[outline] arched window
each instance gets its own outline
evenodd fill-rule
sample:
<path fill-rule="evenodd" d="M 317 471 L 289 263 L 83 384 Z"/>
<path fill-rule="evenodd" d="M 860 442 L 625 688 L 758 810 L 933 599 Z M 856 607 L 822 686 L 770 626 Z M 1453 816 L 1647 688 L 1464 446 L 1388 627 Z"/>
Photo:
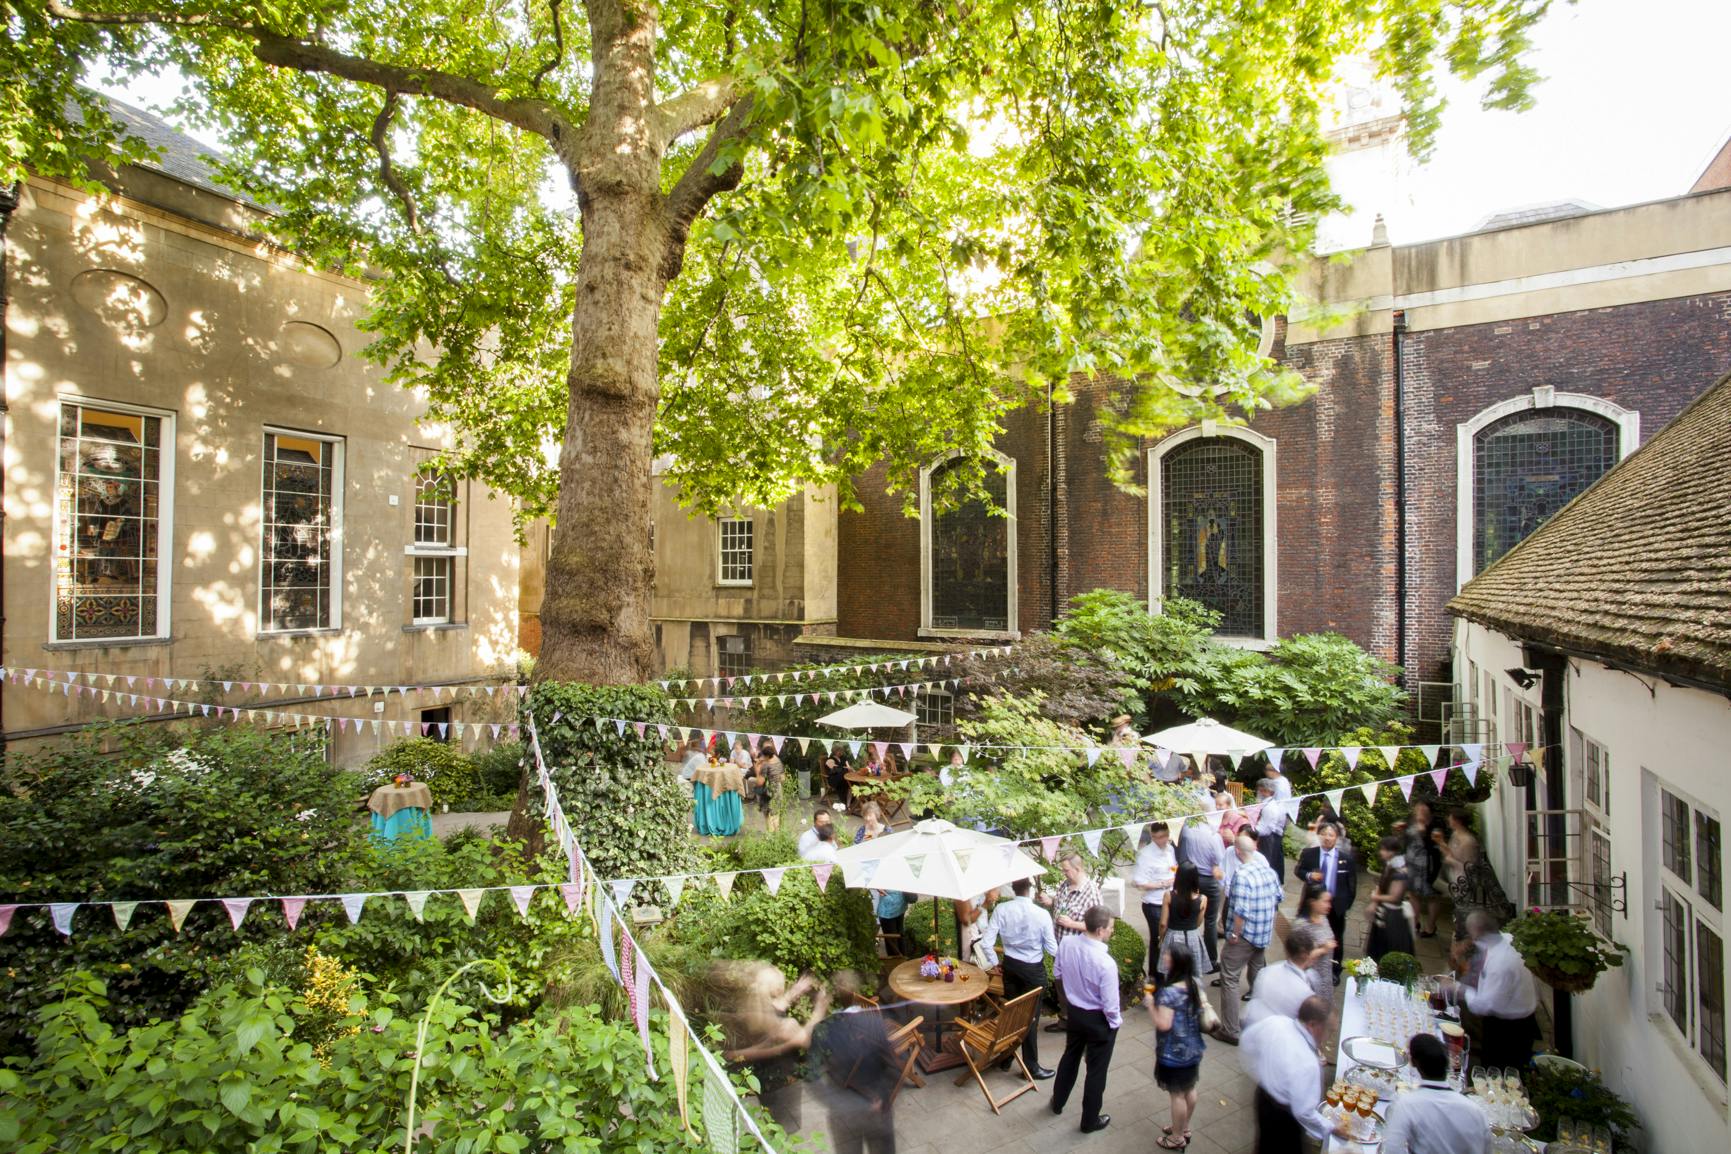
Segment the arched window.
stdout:
<path fill-rule="evenodd" d="M 1150 564 L 1153 598 L 1182 597 L 1200 602 L 1222 615 L 1218 633 L 1225 637 L 1268 642 L 1275 638 L 1274 493 L 1274 441 L 1251 431 L 1208 424 L 1168 438 L 1150 452 L 1151 503 Z"/>
<path fill-rule="evenodd" d="M 1635 448 L 1639 438 L 1637 413 L 1598 398 L 1539 389 L 1493 406 L 1459 428 L 1459 522 L 1457 532 L 1457 575 L 1461 584 L 1497 560 Z"/>
<path fill-rule="evenodd" d="M 955 454 L 926 466 L 921 475 L 922 572 L 922 635 L 1007 635 L 1016 633 L 1016 567 L 1015 464 L 1010 458 L 994 454 L 999 465 L 986 469 L 985 486 L 990 501 L 975 498 L 935 514 L 931 503 L 934 489 L 941 492 L 946 473 L 965 466 L 965 458 Z"/>

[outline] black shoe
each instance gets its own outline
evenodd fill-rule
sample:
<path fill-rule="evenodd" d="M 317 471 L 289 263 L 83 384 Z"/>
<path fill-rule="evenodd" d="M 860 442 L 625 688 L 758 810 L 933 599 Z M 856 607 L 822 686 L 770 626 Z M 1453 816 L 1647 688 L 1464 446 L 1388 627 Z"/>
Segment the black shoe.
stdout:
<path fill-rule="evenodd" d="M 1012 1059 L 1006 1059 L 993 1067 L 996 1071 L 1007 1072 L 1012 1069 Z"/>
<path fill-rule="evenodd" d="M 1210 987 L 1220 987 L 1222 984 L 1222 979 L 1217 977 L 1210 982 Z"/>
<path fill-rule="evenodd" d="M 1241 995 L 1241 1001 L 1246 1002 L 1250 1000 L 1252 995 L 1248 990 Z"/>
<path fill-rule="evenodd" d="M 1084 1124 L 1081 1128 L 1082 1133 L 1090 1133 L 1103 1130 L 1109 1126 L 1111 1122 L 1111 1114 L 1101 1114 L 1095 1124 L 1091 1126 Z"/>
<path fill-rule="evenodd" d="M 1214 1040 L 1227 1045 L 1234 1046 L 1238 1046 L 1240 1042 L 1238 1037 L 1234 1036 L 1212 1035 Z"/>
<path fill-rule="evenodd" d="M 1050 1107 L 1050 1111 L 1055 1115 L 1062 1115 L 1063 1110 L 1061 1105 L 1054 1101 Z"/>
<path fill-rule="evenodd" d="M 1031 1076 L 1036 1080 L 1047 1080 L 1053 1078 L 1056 1072 L 1054 1069 L 1036 1065 L 1031 1072 Z"/>
<path fill-rule="evenodd" d="M 1066 1023 L 1060 1020 L 1048 1024 L 1043 1028 L 1044 1032 L 1051 1033 L 1063 1033 L 1067 1028 Z"/>

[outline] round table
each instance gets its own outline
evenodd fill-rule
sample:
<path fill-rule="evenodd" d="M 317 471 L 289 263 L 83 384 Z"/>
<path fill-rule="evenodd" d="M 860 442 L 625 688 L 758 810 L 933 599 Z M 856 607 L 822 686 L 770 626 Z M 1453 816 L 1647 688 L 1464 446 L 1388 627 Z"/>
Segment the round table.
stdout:
<path fill-rule="evenodd" d="M 739 832 L 743 821 L 743 804 L 744 784 L 742 770 L 729 762 L 720 765 L 697 768 L 692 775 L 693 799 L 693 824 L 699 834 L 709 836 L 730 836 Z"/>
<path fill-rule="evenodd" d="M 843 776 L 850 786 L 850 811 L 857 814 L 862 802 L 868 800 L 878 800 L 886 824 L 899 814 L 906 800 L 899 797 L 893 798 L 880 796 L 882 786 L 892 781 L 899 780 L 902 775 L 873 774 L 856 770 L 847 773 Z M 861 793 L 862 787 L 866 792 L 862 798 Z"/>
<path fill-rule="evenodd" d="M 402 787 L 391 782 L 379 787 L 369 796 L 368 807 L 373 835 L 380 840 L 393 841 L 399 838 L 430 838 L 432 834 L 429 815 L 432 803 L 430 789 L 425 783 L 413 781 Z"/>
<path fill-rule="evenodd" d="M 981 967 L 967 962 L 958 963 L 956 981 L 928 980 L 920 975 L 921 959 L 910 959 L 895 967 L 888 975 L 887 983 L 892 992 L 900 999 L 934 1007 L 934 1037 L 932 1046 L 922 1055 L 921 1066 L 929 1074 L 964 1064 L 958 1053 L 944 1051 L 944 1025 L 941 1009 L 966 1004 L 984 996 L 988 991 L 991 977 Z"/>

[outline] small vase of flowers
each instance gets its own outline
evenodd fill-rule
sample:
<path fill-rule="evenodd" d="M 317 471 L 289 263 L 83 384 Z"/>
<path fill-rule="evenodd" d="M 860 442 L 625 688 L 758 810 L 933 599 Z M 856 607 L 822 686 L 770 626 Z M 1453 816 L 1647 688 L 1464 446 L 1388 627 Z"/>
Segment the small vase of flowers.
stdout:
<path fill-rule="evenodd" d="M 1376 961 L 1367 957 L 1346 959 L 1343 965 L 1343 972 L 1354 979 L 1358 993 L 1362 996 L 1369 982 L 1379 977 L 1379 971 Z"/>
<path fill-rule="evenodd" d="M 955 982 L 958 970 L 959 962 L 954 957 L 943 957 L 933 954 L 928 954 L 922 960 L 920 966 L 920 974 L 926 981 L 936 981 Z"/>

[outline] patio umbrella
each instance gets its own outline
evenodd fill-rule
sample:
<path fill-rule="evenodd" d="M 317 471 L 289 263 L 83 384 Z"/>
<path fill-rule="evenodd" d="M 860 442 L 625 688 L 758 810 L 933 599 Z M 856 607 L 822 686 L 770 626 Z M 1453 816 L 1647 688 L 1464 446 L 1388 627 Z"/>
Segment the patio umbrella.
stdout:
<path fill-rule="evenodd" d="M 1008 839 L 958 827 L 942 819 L 926 819 L 901 832 L 888 834 L 839 850 L 836 857 L 849 887 L 908 891 L 939 899 L 963 900 L 1020 879 L 1041 876 L 1046 868 Z"/>
<path fill-rule="evenodd" d="M 917 720 L 915 714 L 876 702 L 867 700 L 855 703 L 818 719 L 818 723 L 849 730 L 861 729 L 898 728 L 908 726 Z"/>
<path fill-rule="evenodd" d="M 1204 718 L 1182 725 L 1173 727 L 1142 737 L 1142 743 L 1199 758 L 1211 754 L 1239 756 L 1260 751 L 1272 747 L 1274 743 L 1265 739 L 1239 731 L 1209 718 Z"/>

